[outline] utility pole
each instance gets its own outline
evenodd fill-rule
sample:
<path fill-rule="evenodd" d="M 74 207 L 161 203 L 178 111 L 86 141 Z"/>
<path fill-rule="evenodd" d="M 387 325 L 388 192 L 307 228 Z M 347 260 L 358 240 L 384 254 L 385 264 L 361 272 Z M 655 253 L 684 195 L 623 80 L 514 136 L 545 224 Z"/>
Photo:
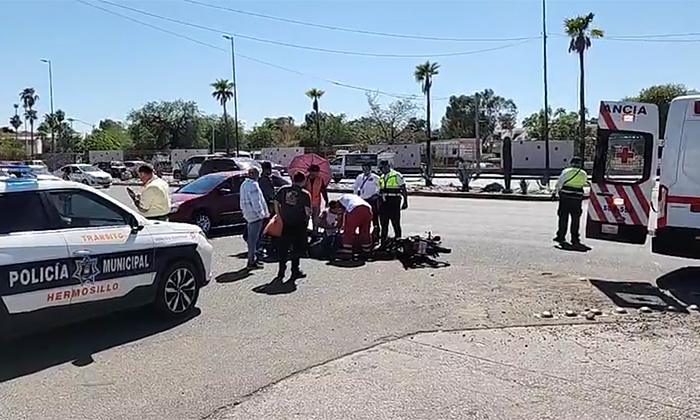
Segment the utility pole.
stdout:
<path fill-rule="evenodd" d="M 482 147 L 479 130 L 480 110 L 480 96 L 478 91 L 475 96 L 476 100 L 476 105 L 475 109 L 476 113 L 475 118 L 475 127 L 476 147 L 477 173 L 481 168 L 481 163 Z"/>
<path fill-rule="evenodd" d="M 548 112 L 549 108 L 548 101 L 548 85 L 547 62 L 547 38 L 546 15 L 546 0 L 542 0 L 542 5 L 543 49 L 543 77 L 544 99 L 544 122 L 543 126 L 544 130 L 545 154 L 545 168 L 546 170 L 544 180 L 545 185 L 549 186 L 550 174 L 550 153 L 549 130 L 549 117 Z"/>
<path fill-rule="evenodd" d="M 53 88 L 52 65 L 52 60 L 42 59 L 41 61 L 48 64 L 49 81 L 50 97 L 50 103 L 51 121 L 52 119 L 51 128 L 51 133 L 52 155 L 52 170 L 56 170 L 56 156 L 55 133 L 55 120 L 54 109 Z"/>
<path fill-rule="evenodd" d="M 235 52 L 235 48 L 234 37 L 230 35 L 223 35 L 224 38 L 230 40 L 231 48 L 232 74 L 233 92 L 234 112 L 235 140 L 236 156 L 239 156 L 239 146 L 238 113 L 237 90 L 236 71 Z"/>

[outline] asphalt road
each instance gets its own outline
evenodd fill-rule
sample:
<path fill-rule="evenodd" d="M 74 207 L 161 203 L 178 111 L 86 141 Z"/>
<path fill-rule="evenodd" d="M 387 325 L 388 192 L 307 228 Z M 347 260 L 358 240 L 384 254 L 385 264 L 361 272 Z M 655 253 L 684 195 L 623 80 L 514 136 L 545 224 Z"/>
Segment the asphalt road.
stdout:
<path fill-rule="evenodd" d="M 303 261 L 308 278 L 297 282 L 296 288 L 273 296 L 252 291 L 270 280 L 276 271 L 273 264 L 249 276 L 242 274 L 244 244 L 231 228 L 215 233 L 215 282 L 202 292 L 197 316 L 179 325 L 161 325 L 142 311 L 109 317 L 18 341 L 3 348 L 0 369 L 0 419 L 299 419 L 548 418 L 581 418 L 585 415 L 614 419 L 662 419 L 699 418 L 700 372 L 697 349 L 700 312 L 639 314 L 634 307 L 639 302 L 649 305 L 674 299 L 652 287 L 698 277 L 698 270 L 675 271 L 694 262 L 652 255 L 648 247 L 591 242 L 592 250 L 586 253 L 561 251 L 552 246 L 556 204 L 552 203 L 410 197 L 410 207 L 403 215 L 405 233 L 432 232 L 443 236 L 445 245 L 453 249 L 447 268 L 404 270 L 398 262 L 377 262 L 347 269 L 316 261 Z M 592 321 L 564 316 L 566 310 L 582 311 L 598 307 L 605 313 Z M 700 296 L 686 289 L 675 296 L 690 304 Z M 108 193 L 126 201 L 125 189 L 114 186 Z M 613 314 L 616 305 L 628 306 L 628 315 Z M 536 316 L 546 309 L 553 312 L 552 319 Z"/>

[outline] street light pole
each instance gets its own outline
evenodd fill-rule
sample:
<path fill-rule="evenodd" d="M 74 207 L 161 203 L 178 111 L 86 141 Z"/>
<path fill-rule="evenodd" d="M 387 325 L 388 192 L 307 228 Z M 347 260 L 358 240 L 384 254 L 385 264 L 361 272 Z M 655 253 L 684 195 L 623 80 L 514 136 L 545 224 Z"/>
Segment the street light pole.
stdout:
<path fill-rule="evenodd" d="M 42 59 L 41 62 L 48 64 L 49 81 L 50 97 L 51 126 L 51 133 L 52 155 L 52 166 L 55 171 L 56 168 L 56 160 L 55 129 L 54 125 L 55 121 L 54 109 L 53 88 L 52 65 L 52 61 L 47 59 Z"/>
<path fill-rule="evenodd" d="M 234 113 L 235 134 L 235 138 L 236 156 L 239 156 L 239 141 L 238 118 L 238 111 L 237 92 L 236 69 L 235 52 L 235 48 L 234 37 L 230 35 L 223 35 L 224 38 L 230 40 L 231 48 L 232 75 L 233 91 Z"/>
<path fill-rule="evenodd" d="M 548 99 L 548 85 L 547 62 L 547 38 L 546 15 L 546 0 L 542 0 L 542 15 L 543 37 L 543 78 L 544 100 L 544 122 L 543 126 L 544 130 L 545 154 L 545 160 L 546 172 L 544 178 L 545 184 L 549 187 L 550 173 L 550 153 L 549 130 Z"/>

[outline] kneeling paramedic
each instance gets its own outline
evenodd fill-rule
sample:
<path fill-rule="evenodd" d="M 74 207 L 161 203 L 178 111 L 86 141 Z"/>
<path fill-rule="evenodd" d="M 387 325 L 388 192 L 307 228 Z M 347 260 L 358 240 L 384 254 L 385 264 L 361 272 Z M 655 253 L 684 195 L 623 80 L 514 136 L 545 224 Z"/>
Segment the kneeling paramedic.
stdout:
<path fill-rule="evenodd" d="M 339 252 L 342 256 L 350 257 L 354 254 L 360 254 L 367 255 L 371 252 L 372 246 L 372 241 L 370 232 L 370 228 L 372 220 L 372 212 L 371 205 L 357 195 L 351 194 L 343 194 L 337 201 L 343 216 L 343 221 L 342 246 Z"/>
<path fill-rule="evenodd" d="M 584 196 L 584 187 L 588 185 L 588 175 L 583 169 L 583 163 L 582 159 L 578 157 L 571 158 L 571 166 L 563 170 L 556 184 L 556 192 L 559 196 L 558 219 L 558 230 L 554 242 L 565 243 L 569 217 L 571 217 L 571 243 L 575 246 L 580 246 L 580 219 L 582 215 L 582 204 Z"/>

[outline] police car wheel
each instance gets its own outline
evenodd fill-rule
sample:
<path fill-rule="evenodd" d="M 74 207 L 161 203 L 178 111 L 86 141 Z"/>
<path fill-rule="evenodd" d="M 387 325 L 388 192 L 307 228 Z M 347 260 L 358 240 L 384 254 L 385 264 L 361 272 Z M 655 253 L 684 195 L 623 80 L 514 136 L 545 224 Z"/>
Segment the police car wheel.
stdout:
<path fill-rule="evenodd" d="M 212 226 L 211 219 L 208 214 L 204 212 L 199 212 L 194 218 L 194 223 L 201 228 L 204 233 L 208 234 Z"/>
<path fill-rule="evenodd" d="M 200 279 L 197 278 L 198 272 L 190 262 L 182 261 L 168 266 L 159 276 L 158 291 L 155 304 L 158 311 L 162 314 L 169 317 L 176 317 L 183 316 L 194 309 L 199 295 Z"/>

